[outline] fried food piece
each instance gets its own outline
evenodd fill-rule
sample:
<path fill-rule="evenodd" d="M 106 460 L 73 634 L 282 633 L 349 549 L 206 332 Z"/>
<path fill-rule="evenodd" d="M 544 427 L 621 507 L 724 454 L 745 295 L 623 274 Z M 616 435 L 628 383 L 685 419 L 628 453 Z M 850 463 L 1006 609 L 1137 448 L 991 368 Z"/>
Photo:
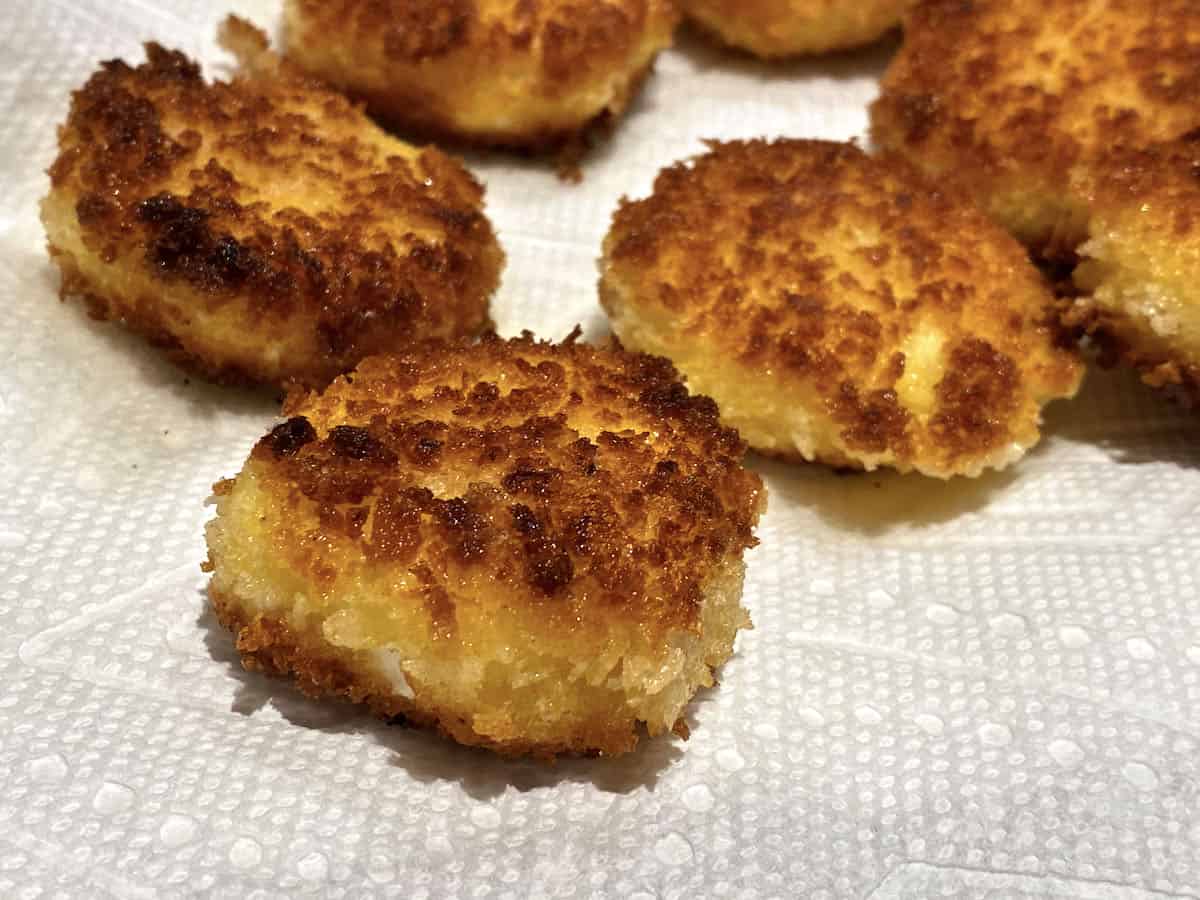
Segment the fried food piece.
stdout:
<path fill-rule="evenodd" d="M 944 190 L 900 158 L 871 159 L 854 145 L 818 141 L 710 143 L 710 153 L 661 171 L 649 199 L 621 203 L 604 244 L 600 293 L 615 332 L 628 346 L 672 358 L 693 390 L 716 398 L 726 422 L 739 430 L 752 447 L 770 454 L 868 470 L 884 466 L 943 478 L 1007 466 L 1037 441 L 1041 405 L 1076 393 L 1083 369 L 1073 352 L 1060 348 L 1046 320 L 1054 299 L 1020 246 L 958 193 Z"/>
<path fill-rule="evenodd" d="M 417 339 L 477 334 L 489 325 L 488 306 L 504 256 L 482 209 L 483 189 L 461 164 L 433 148 L 419 150 L 387 136 L 343 97 L 279 67 L 258 31 L 233 19 L 225 32 L 252 68 L 230 82 L 204 83 L 198 66 L 180 53 L 147 43 L 147 61 L 134 69 L 122 61 L 107 61 L 73 98 L 42 212 L 51 255 L 63 274 L 63 294 L 82 294 L 95 317 L 120 320 L 192 368 L 219 379 L 323 385 L 364 357 Z"/>
<path fill-rule="evenodd" d="M 872 108 L 872 134 L 877 145 L 903 153 L 940 181 L 965 186 L 994 218 L 1034 249 L 1048 255 L 1068 255 L 1085 236 L 1087 209 L 1069 187 L 1071 171 L 1118 144 L 1140 149 L 1200 127 L 1200 20 L 1194 0 L 1021 0 L 925 0 L 907 17 L 903 46 L 883 79 L 882 94 Z"/>
<path fill-rule="evenodd" d="M 725 43 L 763 58 L 781 58 L 855 48 L 873 43 L 899 24 L 903 13 L 914 0 L 683 0 L 688 18 Z"/>
<path fill-rule="evenodd" d="M 622 753 L 635 747 L 641 722 L 652 736 L 671 729 L 686 733 L 680 714 L 698 687 L 713 684 L 713 670 L 730 656 L 736 632 L 750 623 L 740 604 L 744 552 L 766 498 L 761 481 L 741 465 L 745 447 L 735 432 L 721 426 L 712 400 L 688 395 L 667 360 L 575 343 L 537 343 L 528 334 L 508 342 L 486 337 L 481 346 L 430 344 L 402 355 L 373 357 L 323 392 L 290 399 L 287 420 L 258 442 L 240 475 L 215 487 L 217 516 L 208 526 L 212 602 L 222 622 L 234 632 L 246 667 L 294 676 L 303 690 L 364 702 L 378 714 L 436 728 L 461 743 L 485 746 L 505 754 Z"/>
<path fill-rule="evenodd" d="M 661 50 L 670 45 L 679 14 L 672 0 L 399 0 L 288 0 L 286 11 L 288 56 L 303 68 L 367 103 L 369 111 L 391 124 L 432 134 L 503 146 L 545 148 L 573 139 L 596 121 L 620 116 Z"/>
<path fill-rule="evenodd" d="M 1137 368 L 1147 384 L 1172 390 L 1193 407 L 1200 404 L 1200 131 L 1146 150 L 1120 151 L 1103 162 L 1079 168 L 1072 183 L 1089 208 L 1088 239 L 1077 251 L 1081 261 L 1074 273 L 1075 284 L 1085 294 L 1076 301 L 1068 321 L 1083 324 L 1105 349 L 1109 357 Z"/>

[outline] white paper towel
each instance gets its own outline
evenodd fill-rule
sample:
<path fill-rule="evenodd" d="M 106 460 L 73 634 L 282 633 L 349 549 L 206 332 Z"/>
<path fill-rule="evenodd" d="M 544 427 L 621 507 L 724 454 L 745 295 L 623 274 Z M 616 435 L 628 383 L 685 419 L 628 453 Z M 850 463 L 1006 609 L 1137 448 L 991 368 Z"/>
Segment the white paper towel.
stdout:
<path fill-rule="evenodd" d="M 757 462 L 773 493 L 745 593 L 758 629 L 743 635 L 719 685 L 692 705 L 690 742 L 654 741 L 630 757 L 544 765 L 502 761 L 419 732 L 386 727 L 343 705 L 309 702 L 284 684 L 241 672 L 227 636 L 205 610 L 202 531 L 210 482 L 233 472 L 276 413 L 271 396 L 191 381 L 137 339 L 59 303 L 35 211 L 69 95 L 104 57 L 140 58 L 139 42 L 152 38 L 221 64 L 212 36 L 225 8 L 200 1 L 41 0 L 0 10 L 0 165 L 5 187 L 0 199 L 0 463 L 8 493 L 0 521 L 0 897 L 800 897 L 1141 898 L 1200 895 L 1200 426 L 1124 376 L 1094 374 L 1079 400 L 1050 408 L 1046 442 L 1011 472 L 947 484 L 890 475 L 838 477 L 822 469 Z M 703 136 L 860 136 L 888 49 L 772 68 L 726 55 L 685 36 L 612 139 L 586 162 L 583 185 L 562 185 L 542 163 L 473 156 L 510 262 L 494 310 L 500 329 L 561 337 L 576 321 L 601 334 L 594 258 L 619 195 L 643 196 L 660 166 L 700 149 Z M 276 3 L 234 4 L 264 26 L 278 21 Z"/>

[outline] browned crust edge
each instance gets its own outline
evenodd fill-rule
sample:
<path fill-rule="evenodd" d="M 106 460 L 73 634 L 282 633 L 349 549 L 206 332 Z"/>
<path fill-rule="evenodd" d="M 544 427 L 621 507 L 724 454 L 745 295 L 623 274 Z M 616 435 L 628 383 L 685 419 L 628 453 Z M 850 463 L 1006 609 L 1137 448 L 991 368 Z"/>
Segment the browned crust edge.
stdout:
<path fill-rule="evenodd" d="M 1161 345 L 1152 353 L 1138 348 L 1136 339 L 1131 340 L 1123 335 L 1135 325 L 1132 318 L 1092 307 L 1085 301 L 1069 308 L 1062 315 L 1063 325 L 1088 336 L 1097 351 L 1097 362 L 1102 368 L 1109 369 L 1124 366 L 1135 370 L 1144 384 L 1155 389 L 1185 409 L 1200 411 L 1200 367 L 1192 358 Z"/>
<path fill-rule="evenodd" d="M 463 718 L 446 710 L 425 708 L 392 693 L 380 682 L 356 670 L 355 653 L 322 642 L 319 651 L 311 645 L 316 642 L 298 633 L 281 620 L 261 615 L 247 617 L 243 605 L 236 596 L 219 591 L 210 583 L 208 590 L 209 601 L 219 622 L 234 635 L 236 649 L 246 670 L 290 679 L 305 696 L 315 699 L 334 697 L 365 706 L 378 718 L 431 730 L 460 744 L 490 750 L 504 757 L 531 757 L 547 763 L 561 756 L 613 756 L 632 751 L 638 743 L 641 727 L 622 733 L 612 732 L 604 746 L 583 748 L 563 743 L 544 743 L 517 740 L 498 742 L 476 733 Z M 675 735 L 687 739 L 687 727 L 681 718 L 672 729 Z"/>
<path fill-rule="evenodd" d="M 47 252 L 61 273 L 59 297 L 63 303 L 77 297 L 82 303 L 89 317 L 96 321 L 118 324 L 143 338 L 169 361 L 185 372 L 210 381 L 228 386 L 247 387 L 273 383 L 273 379 L 263 373 L 231 362 L 222 364 L 215 363 L 200 350 L 193 351 L 181 341 L 181 335 L 172 331 L 163 315 L 158 300 L 149 297 L 135 300 L 124 294 L 98 293 L 91 281 L 80 271 L 73 255 L 47 242 Z M 281 387 L 288 388 L 292 382 L 284 382 Z"/>

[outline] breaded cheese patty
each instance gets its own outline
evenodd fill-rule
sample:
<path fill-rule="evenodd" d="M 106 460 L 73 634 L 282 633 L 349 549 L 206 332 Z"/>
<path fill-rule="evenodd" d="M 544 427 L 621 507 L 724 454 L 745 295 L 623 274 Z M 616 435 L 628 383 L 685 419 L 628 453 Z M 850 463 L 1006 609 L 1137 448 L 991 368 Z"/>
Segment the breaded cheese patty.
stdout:
<path fill-rule="evenodd" d="M 620 116 L 660 50 L 670 45 L 679 14 L 671 0 L 288 0 L 286 11 L 288 56 L 303 68 L 365 102 L 372 113 L 394 125 L 496 145 L 539 147 L 557 144 L 579 133 L 596 120 Z"/>
<path fill-rule="evenodd" d="M 482 209 L 483 189 L 460 163 L 433 148 L 420 150 L 387 136 L 342 96 L 276 66 L 261 35 L 245 23 L 231 20 L 225 32 L 254 68 L 229 82 L 205 83 L 198 66 L 181 54 L 148 43 L 146 63 L 106 62 L 73 98 L 42 212 L 51 254 L 63 274 L 63 294 L 82 294 L 94 316 L 122 321 L 195 369 L 222 379 L 323 385 L 367 354 L 392 350 L 414 339 L 474 335 L 489 325 L 488 306 L 504 256 Z"/>
<path fill-rule="evenodd" d="M 874 42 L 899 24 L 904 11 L 914 0 L 684 0 L 685 12 L 692 21 L 725 43 L 764 58 L 779 58 L 828 52 L 859 47 Z"/>
<path fill-rule="evenodd" d="M 1035 249 L 1053 255 L 1069 254 L 1085 235 L 1087 211 L 1069 189 L 1070 170 L 1119 143 L 1137 148 L 1176 138 L 1200 125 L 1200 8 L 1191 0 L 923 0 L 907 18 L 903 46 L 883 79 L 882 94 L 872 108 L 872 135 L 878 146 L 902 152 L 939 180 L 966 186 L 992 216 Z"/>
<path fill-rule="evenodd" d="M 505 754 L 621 753 L 635 746 L 642 724 L 650 734 L 687 731 L 679 716 L 694 693 L 730 655 L 737 630 L 750 624 L 740 603 L 744 552 L 766 498 L 761 481 L 741 465 L 745 447 L 735 432 L 721 426 L 712 400 L 688 395 L 668 361 L 620 350 L 535 342 L 528 334 L 507 342 L 487 337 L 479 346 L 431 344 L 403 355 L 372 357 L 320 394 L 294 397 L 285 409 L 290 418 L 257 443 L 240 475 L 215 486 L 217 516 L 208 526 L 211 601 L 249 668 L 290 675 L 310 694 L 339 695 L 368 704 L 376 713 L 434 727 L 461 743 L 488 747 Z"/>
<path fill-rule="evenodd" d="M 1050 400 L 1075 394 L 1083 369 L 1073 352 L 1058 347 L 1047 321 L 1053 299 L 1019 244 L 976 210 L 967 198 L 927 180 L 905 160 L 870 158 L 854 145 L 814 141 L 712 143 L 710 153 L 661 171 L 649 199 L 621 203 L 605 242 L 600 291 L 614 330 L 627 346 L 672 358 L 693 391 L 714 396 L 724 417 L 756 449 L 778 456 L 867 469 L 885 466 L 944 478 L 1007 466 L 1038 440 L 1041 406 Z"/>
<path fill-rule="evenodd" d="M 1074 185 L 1089 206 L 1088 239 L 1077 249 L 1080 262 L 1074 273 L 1075 284 L 1083 293 L 1070 313 L 1072 321 L 1084 324 L 1114 359 L 1138 368 L 1147 384 L 1171 389 L 1194 406 L 1200 406 L 1200 131 L 1149 149 L 1118 152 L 1102 163 L 1089 165 L 1075 172 Z"/>

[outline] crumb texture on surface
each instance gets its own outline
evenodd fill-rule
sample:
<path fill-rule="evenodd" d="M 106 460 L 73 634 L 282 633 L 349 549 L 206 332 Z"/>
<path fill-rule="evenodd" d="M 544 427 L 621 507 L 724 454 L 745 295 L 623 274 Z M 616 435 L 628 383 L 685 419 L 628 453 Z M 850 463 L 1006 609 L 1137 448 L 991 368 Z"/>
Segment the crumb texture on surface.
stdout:
<path fill-rule="evenodd" d="M 711 143 L 709 153 L 662 170 L 648 199 L 622 202 L 605 242 L 600 291 L 615 332 L 627 346 L 670 357 L 695 391 L 715 397 L 725 418 L 756 449 L 775 455 L 858 468 L 891 467 L 941 477 L 972 475 L 1009 464 L 1038 440 L 1041 405 L 1076 393 L 1083 369 L 1074 352 L 1061 347 L 1050 321 L 1053 297 L 1020 245 L 976 210 L 965 196 L 934 184 L 901 158 L 872 159 L 853 145 L 816 141 Z"/>
<path fill-rule="evenodd" d="M 178 52 L 147 43 L 146 62 L 134 67 L 116 59 L 105 63 L 73 97 L 41 210 L 51 255 L 62 272 L 64 294 L 82 294 L 94 316 L 122 321 L 192 368 L 221 379 L 322 385 L 364 357 L 416 339 L 477 334 L 489 325 L 488 307 L 504 258 L 483 210 L 483 189 L 460 163 L 433 148 L 420 150 L 387 136 L 346 99 L 278 64 L 261 34 L 239 19 L 226 22 L 225 41 L 243 57 L 244 70 L 230 82 L 206 82 L 196 64 Z"/>
<path fill-rule="evenodd" d="M 371 112 L 395 126 L 491 144 L 542 147 L 572 139 L 595 121 L 620 116 L 660 50 L 670 45 L 680 15 L 672 0 L 329 0 L 287 0 L 287 55 L 303 68 L 366 102 Z"/>
<path fill-rule="evenodd" d="M 872 108 L 872 135 L 878 145 L 903 153 L 935 177 L 966 187 L 995 218 L 1036 249 L 1053 254 L 1069 253 L 1084 237 L 1086 212 L 1070 188 L 1070 170 L 1117 145 L 1138 148 L 1177 138 L 1200 125 L 1200 108 L 1194 100 L 1200 87 L 1200 21 L 1195 0 L 1015 0 L 923 0 L 907 18 L 903 46 L 884 77 L 881 96 Z"/>
<path fill-rule="evenodd" d="M 684 8 L 688 17 L 703 30 L 729 45 L 765 58 L 782 58 L 855 48 L 874 42 L 899 24 L 905 10 L 912 5 L 912 0 L 684 0 Z"/>
<path fill-rule="evenodd" d="M 1074 172 L 1073 185 L 1089 208 L 1088 239 L 1078 248 L 1079 264 L 1074 273 L 1074 282 L 1082 294 L 1070 311 L 1071 322 L 1082 324 L 1107 354 L 1106 362 L 1122 362 L 1138 370 L 1149 385 L 1169 389 L 1193 406 L 1200 406 L 1200 131 L 1147 149 L 1118 152 L 1101 164 L 1080 167 Z"/>
<path fill-rule="evenodd" d="M 745 446 L 734 431 L 720 425 L 713 401 L 689 395 L 666 360 L 575 343 L 540 344 L 528 336 L 505 342 L 493 337 L 476 346 L 432 344 L 404 354 L 371 358 L 323 392 L 291 397 L 284 422 L 258 442 L 240 475 L 215 487 L 217 517 L 208 525 L 212 601 L 222 621 L 233 630 L 247 666 L 293 676 L 309 693 L 339 694 L 368 704 L 378 713 L 432 726 L 462 743 L 486 746 L 506 754 L 619 753 L 633 748 L 643 727 L 651 736 L 677 728 L 684 705 L 731 653 L 736 631 L 750 624 L 740 602 L 744 554 L 766 497 L 760 480 L 741 465 Z"/>

